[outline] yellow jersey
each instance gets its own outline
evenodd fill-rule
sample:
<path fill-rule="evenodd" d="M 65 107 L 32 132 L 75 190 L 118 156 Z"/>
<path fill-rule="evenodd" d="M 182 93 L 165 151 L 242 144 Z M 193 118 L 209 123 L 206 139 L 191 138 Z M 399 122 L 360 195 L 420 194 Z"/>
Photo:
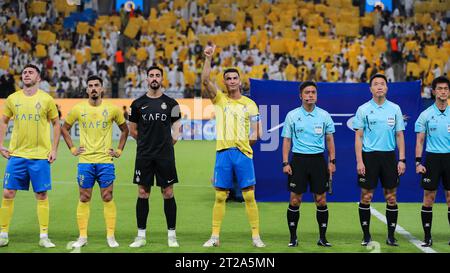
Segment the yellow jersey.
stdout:
<path fill-rule="evenodd" d="M 93 106 L 87 101 L 76 104 L 66 116 L 65 122 L 72 125 L 78 120 L 78 126 L 80 133 L 80 146 L 85 147 L 85 152 L 79 155 L 79 163 L 110 163 L 114 160 L 109 154 L 109 149 L 112 148 L 112 138 L 113 122 L 116 122 L 120 126 L 126 122 L 124 117 L 119 107 L 103 100 L 100 106 Z"/>
<path fill-rule="evenodd" d="M 54 99 L 44 91 L 38 89 L 34 95 L 28 96 L 21 90 L 12 94 L 6 99 L 4 115 L 13 120 L 14 124 L 9 148 L 11 152 L 11 156 L 20 157 L 30 159 L 47 159 L 51 149 L 50 121 L 58 117 L 58 113 Z"/>
<path fill-rule="evenodd" d="M 215 107 L 216 119 L 216 134 L 217 138 L 216 145 L 216 150 L 218 151 L 234 147 L 238 148 L 238 149 L 251 159 L 253 156 L 253 151 L 249 142 L 250 126 L 251 122 L 257 122 L 259 119 L 259 111 L 254 101 L 244 95 L 240 99 L 236 100 L 230 98 L 220 90 L 217 90 L 216 96 L 212 101 Z"/>

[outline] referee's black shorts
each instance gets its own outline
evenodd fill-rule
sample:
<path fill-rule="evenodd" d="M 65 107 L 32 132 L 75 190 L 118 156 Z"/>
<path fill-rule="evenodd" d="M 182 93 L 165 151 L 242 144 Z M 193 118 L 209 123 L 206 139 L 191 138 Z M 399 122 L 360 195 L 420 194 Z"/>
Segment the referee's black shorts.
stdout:
<path fill-rule="evenodd" d="M 307 192 L 308 184 L 310 188 L 310 192 L 317 194 L 322 194 L 328 190 L 328 183 L 329 177 L 327 165 L 323 153 L 317 154 L 304 154 L 294 153 L 290 164 L 292 171 L 292 175 L 288 175 L 288 190 L 297 194 L 301 194 Z"/>
<path fill-rule="evenodd" d="M 380 180 L 381 184 L 384 189 L 393 189 L 399 186 L 399 179 L 397 167 L 398 161 L 397 163 L 395 152 L 393 151 L 383 152 L 385 151 L 377 151 L 373 152 L 362 152 L 362 156 L 365 167 L 365 176 L 358 175 L 358 185 L 362 188 L 370 190 L 377 188 L 378 180 Z"/>
<path fill-rule="evenodd" d="M 427 152 L 425 162 L 426 173 L 422 175 L 421 185 L 424 190 L 433 191 L 437 191 L 440 179 L 442 178 L 442 182 L 443 186 L 446 191 L 450 191 L 450 153 L 441 153 L 443 154 L 435 153 L 431 153 Z"/>
<path fill-rule="evenodd" d="M 154 185 L 154 179 L 156 176 L 156 184 L 160 187 L 165 188 L 175 183 L 178 183 L 178 179 L 176 170 L 175 159 L 155 158 L 136 158 L 134 176 L 133 183 L 136 184 L 145 186 L 150 187 Z"/>

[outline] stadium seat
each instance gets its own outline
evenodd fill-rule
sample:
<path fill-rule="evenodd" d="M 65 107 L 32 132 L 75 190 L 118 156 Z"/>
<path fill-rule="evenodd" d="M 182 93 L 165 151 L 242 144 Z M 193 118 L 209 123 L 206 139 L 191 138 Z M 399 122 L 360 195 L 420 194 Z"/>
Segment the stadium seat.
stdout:
<path fill-rule="evenodd" d="M 438 50 L 437 45 L 426 45 L 424 49 L 424 52 L 427 57 L 432 58 L 436 58 L 437 52 Z"/>
<path fill-rule="evenodd" d="M 56 10 L 60 13 L 63 13 L 66 17 L 70 15 L 69 14 L 76 11 L 77 10 L 77 6 L 75 5 L 70 5 L 66 2 L 68 1 L 53 1 L 54 6 Z"/>
<path fill-rule="evenodd" d="M 373 13 L 369 13 L 362 17 L 361 16 L 360 23 L 362 27 L 366 27 L 370 28 L 374 26 L 374 20 Z"/>
<path fill-rule="evenodd" d="M 208 25 L 212 26 L 217 17 L 215 14 L 211 13 L 208 14 L 203 18 Z"/>
<path fill-rule="evenodd" d="M 92 39 L 91 42 L 91 53 L 95 54 L 99 54 L 103 52 L 104 50 L 101 39 Z"/>
<path fill-rule="evenodd" d="M 146 61 L 148 57 L 148 54 L 145 47 L 140 47 L 136 52 L 136 58 L 139 62 Z"/>
<path fill-rule="evenodd" d="M 83 53 L 84 52 L 80 51 L 77 50 L 75 54 L 76 63 L 81 65 L 82 64 L 85 62 L 85 58 Z"/>
<path fill-rule="evenodd" d="M 337 23 L 336 26 L 336 33 L 338 36 L 353 37 L 357 37 L 359 34 L 359 23 Z"/>
<path fill-rule="evenodd" d="M 47 56 L 47 51 L 44 45 L 38 44 L 37 46 L 36 44 L 35 52 L 35 56 L 38 58 L 42 58 Z"/>
<path fill-rule="evenodd" d="M 42 1 L 33 1 L 30 6 L 31 13 L 34 14 L 46 14 L 47 9 L 46 8 L 46 2 Z"/>
<path fill-rule="evenodd" d="M 173 8 L 175 9 L 179 8 L 183 8 L 186 4 L 186 1 L 184 0 L 174 0 L 173 4 Z"/>
<path fill-rule="evenodd" d="M 31 50 L 31 46 L 28 42 L 24 41 L 22 41 L 17 44 L 17 45 L 22 51 L 23 52 L 30 52 Z"/>
<path fill-rule="evenodd" d="M 270 42 L 270 48 L 272 53 L 277 54 L 283 54 L 287 52 L 285 45 L 285 43 L 284 39 L 271 39 Z"/>
<path fill-rule="evenodd" d="M 8 55 L 1 55 L 0 58 L 0 69 L 5 70 L 7 70 L 10 66 L 9 59 L 10 59 Z"/>
<path fill-rule="evenodd" d="M 87 34 L 89 30 L 89 24 L 86 22 L 79 22 L 77 25 L 76 30 L 78 34 Z"/>
<path fill-rule="evenodd" d="M 46 44 L 46 45 L 57 42 L 56 41 L 56 34 L 50 31 L 45 31 L 39 30 L 38 33 L 38 37 L 37 42 L 41 44 Z"/>
<path fill-rule="evenodd" d="M 417 63 L 409 62 L 407 64 L 406 71 L 406 75 L 409 75 L 411 71 L 412 72 L 414 77 L 419 77 L 421 72 L 421 70 Z"/>
<path fill-rule="evenodd" d="M 124 35 L 131 39 L 134 39 L 136 36 L 138 32 L 141 27 L 141 22 L 139 19 L 135 18 L 130 18 L 130 19 L 126 28 L 124 32 Z"/>
<path fill-rule="evenodd" d="M 405 43 L 405 48 L 410 51 L 413 51 L 418 50 L 419 47 L 418 46 L 417 41 L 413 40 L 411 40 Z"/>
<path fill-rule="evenodd" d="M 112 22 L 114 26 L 118 29 L 120 29 L 121 25 L 121 18 L 118 16 L 110 16 L 110 19 L 109 17 L 111 24 Z"/>
<path fill-rule="evenodd" d="M 419 60 L 419 67 L 421 71 L 428 71 L 430 69 L 431 65 L 431 60 L 427 58 L 420 57 Z"/>
<path fill-rule="evenodd" d="M 19 36 L 16 34 L 8 34 L 7 33 L 6 38 L 10 43 L 13 43 L 18 44 L 19 42 Z"/>
<path fill-rule="evenodd" d="M 285 69 L 286 79 L 289 81 L 294 81 L 296 77 L 297 71 L 297 69 L 292 64 L 288 64 Z"/>

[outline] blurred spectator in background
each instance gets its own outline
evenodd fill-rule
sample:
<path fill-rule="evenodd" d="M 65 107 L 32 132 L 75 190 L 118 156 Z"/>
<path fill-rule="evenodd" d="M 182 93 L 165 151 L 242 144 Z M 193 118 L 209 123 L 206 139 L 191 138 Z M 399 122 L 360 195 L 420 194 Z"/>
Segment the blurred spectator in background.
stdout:
<path fill-rule="evenodd" d="M 13 76 L 9 71 L 5 74 L 3 74 L 0 78 L 0 98 L 7 98 L 8 96 L 16 91 L 15 86 L 15 81 Z"/>
<path fill-rule="evenodd" d="M 119 96 L 119 84 L 120 78 L 117 72 L 115 70 L 111 78 L 111 82 L 112 98 L 118 98 Z"/>

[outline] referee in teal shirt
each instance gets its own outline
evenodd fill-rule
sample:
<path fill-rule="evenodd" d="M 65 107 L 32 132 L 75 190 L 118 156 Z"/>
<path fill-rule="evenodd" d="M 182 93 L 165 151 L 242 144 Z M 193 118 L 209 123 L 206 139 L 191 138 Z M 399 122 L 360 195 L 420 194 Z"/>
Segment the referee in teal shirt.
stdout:
<path fill-rule="evenodd" d="M 369 101 L 359 107 L 353 122 L 353 128 L 355 131 L 355 148 L 357 164 L 358 182 L 361 189 L 361 199 L 359 205 L 359 212 L 360 222 L 364 235 L 361 245 L 366 246 L 370 243 L 371 239 L 370 230 L 370 204 L 372 200 L 374 191 L 379 179 L 384 190 L 384 194 L 387 204 L 386 209 L 386 213 L 388 232 L 388 237 L 386 243 L 391 246 L 398 246 L 397 241 L 394 236 L 398 215 L 398 209 L 396 197 L 396 190 L 399 184 L 399 177 L 404 173 L 406 168 L 404 134 L 405 125 L 400 107 L 386 99 L 387 89 L 387 80 L 385 76 L 381 74 L 376 74 L 370 78 L 370 88 L 373 98 Z M 398 163 L 396 158 L 395 151 L 396 146 L 398 147 L 399 157 Z"/>
<path fill-rule="evenodd" d="M 298 243 L 296 231 L 300 215 L 299 210 L 303 193 L 307 192 L 308 184 L 313 194 L 317 208 L 316 217 L 319 227 L 319 231 L 320 235 L 317 243 L 319 246 L 330 247 L 331 245 L 326 238 L 326 232 L 328 224 L 328 209 L 326 201 L 326 192 L 329 186 L 328 183 L 330 176 L 335 170 L 335 148 L 333 134 L 335 131 L 334 124 L 328 112 L 316 106 L 317 96 L 317 86 L 315 82 L 307 81 L 300 84 L 300 98 L 302 101 L 302 106 L 291 111 L 287 114 L 282 132 L 283 142 L 282 152 L 283 158 L 283 172 L 288 174 L 288 188 L 290 192 L 290 203 L 287 212 L 287 220 L 290 233 L 290 238 L 289 247 L 296 247 Z M 325 143 L 326 138 L 328 153 L 328 165 L 324 157 Z M 293 145 L 292 150 L 293 154 L 291 162 L 288 161 L 292 143 Z"/>
<path fill-rule="evenodd" d="M 416 146 L 416 172 L 422 174 L 421 185 L 424 190 L 423 205 L 421 211 L 421 218 L 424 231 L 424 242 L 423 247 L 432 247 L 432 241 L 431 231 L 432 221 L 432 207 L 434 203 L 440 179 L 442 179 L 442 183 L 446 193 L 446 197 L 448 208 L 448 220 L 450 225 L 450 108 L 448 105 L 450 81 L 445 76 L 441 76 L 434 79 L 432 83 L 432 91 L 436 98 L 434 104 L 421 113 L 415 124 L 415 132 L 417 133 Z M 426 157 L 424 165 L 422 165 L 422 155 L 425 138 L 426 138 Z"/>

